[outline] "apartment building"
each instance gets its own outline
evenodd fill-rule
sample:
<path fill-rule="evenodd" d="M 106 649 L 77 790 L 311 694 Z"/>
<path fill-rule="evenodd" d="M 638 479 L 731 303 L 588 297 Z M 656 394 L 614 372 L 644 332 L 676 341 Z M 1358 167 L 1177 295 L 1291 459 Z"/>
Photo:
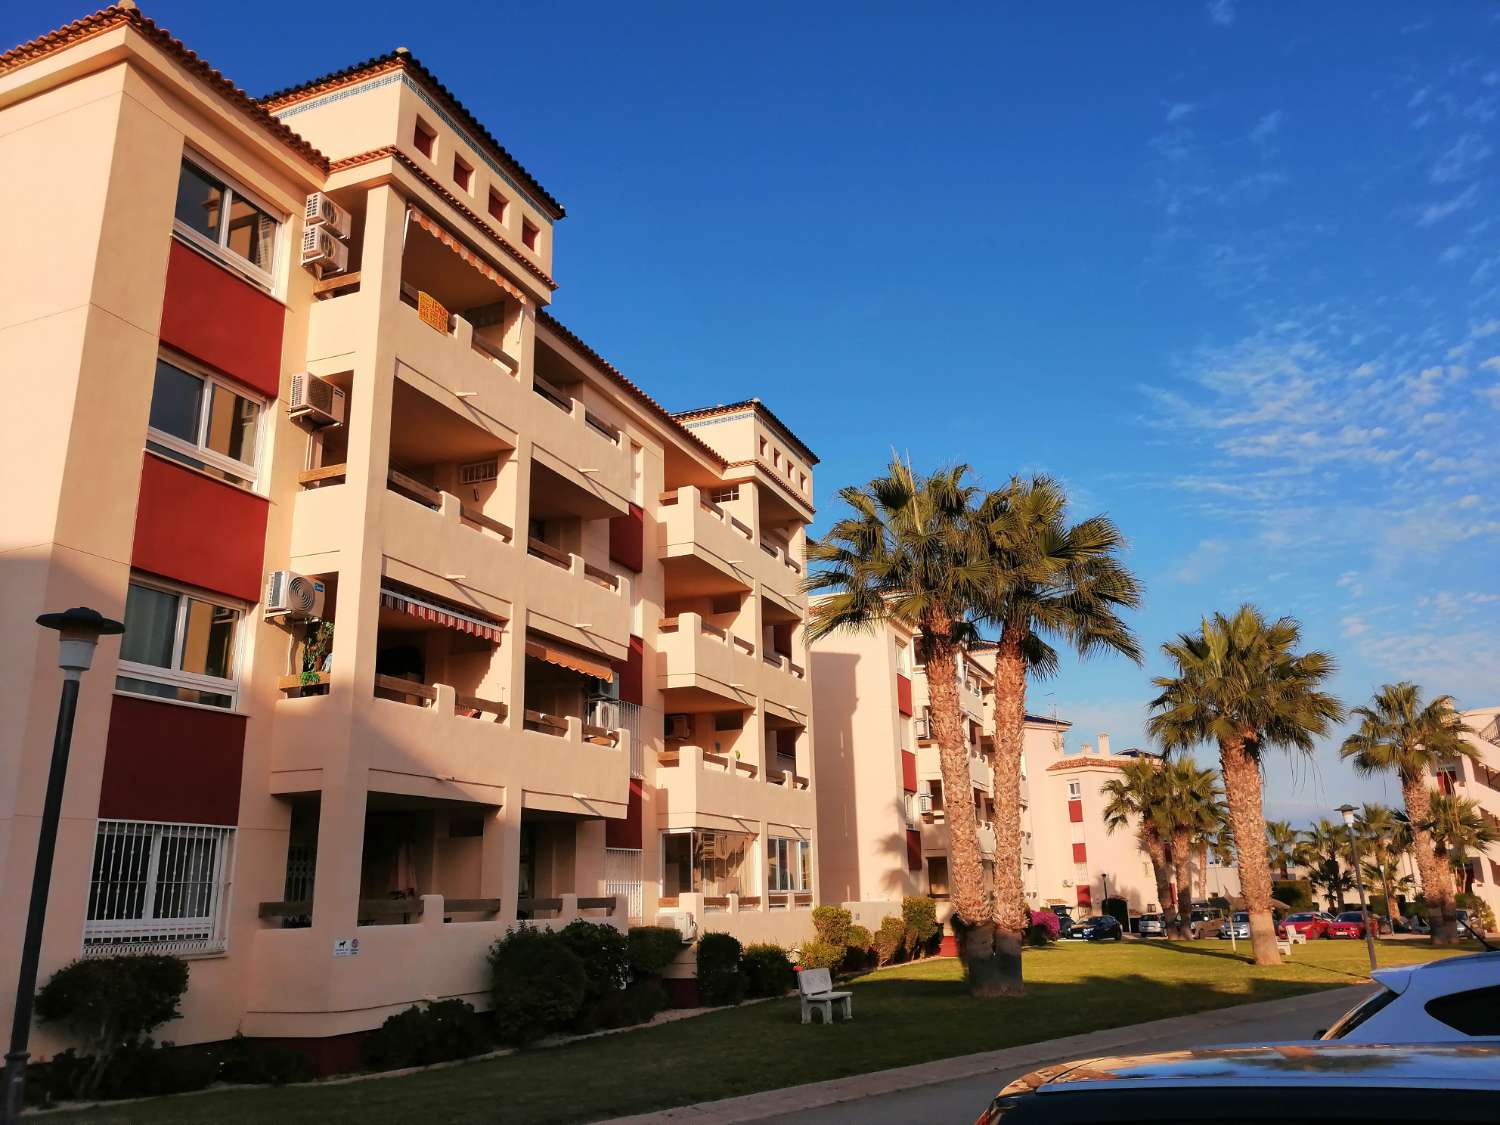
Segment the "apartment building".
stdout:
<path fill-rule="evenodd" d="M 672 415 L 551 315 L 553 242 L 564 208 L 431 73 L 404 49 L 255 100 L 125 2 L 0 55 L 0 180 L 6 253 L 0 321 L 12 395 L 0 455 L 17 490 L 4 530 L 0 627 L 13 685 L 0 706 L 0 895 L 22 903 L 29 889 L 59 685 L 54 636 L 33 624 L 37 613 L 85 604 L 126 622 L 124 638 L 103 645 L 83 685 L 44 941 L 41 979 L 75 957 L 158 949 L 191 958 L 190 993 L 166 1037 L 183 1044 L 243 1034 L 313 1041 L 363 1031 L 424 996 L 485 1000 L 484 949 L 519 918 L 554 927 L 580 916 L 619 925 L 691 912 L 699 926 L 790 943 L 807 935 L 816 887 L 811 702 L 801 582 L 816 456 L 759 400 Z M 16 963 L 24 917 L 0 918 L 0 963 Z"/>
<path fill-rule="evenodd" d="M 1460 716 L 1465 728 L 1463 739 L 1479 754 L 1479 762 L 1458 757 L 1437 770 L 1435 781 L 1438 791 L 1475 801 L 1483 818 L 1500 831 L 1500 706 L 1463 711 Z M 1479 895 L 1488 905 L 1500 919 L 1500 845 L 1494 845 L 1487 853 L 1469 855 L 1466 871 L 1461 873 L 1458 890 Z"/>

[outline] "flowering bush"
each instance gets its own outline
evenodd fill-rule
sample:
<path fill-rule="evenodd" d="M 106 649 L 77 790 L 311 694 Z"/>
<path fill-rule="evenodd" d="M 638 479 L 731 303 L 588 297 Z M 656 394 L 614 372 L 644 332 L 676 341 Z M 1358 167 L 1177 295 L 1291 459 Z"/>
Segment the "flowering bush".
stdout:
<path fill-rule="evenodd" d="M 1031 945 L 1042 945 L 1058 940 L 1060 929 L 1059 917 L 1051 910 L 1030 911 L 1030 924 L 1027 931 L 1027 939 Z"/>

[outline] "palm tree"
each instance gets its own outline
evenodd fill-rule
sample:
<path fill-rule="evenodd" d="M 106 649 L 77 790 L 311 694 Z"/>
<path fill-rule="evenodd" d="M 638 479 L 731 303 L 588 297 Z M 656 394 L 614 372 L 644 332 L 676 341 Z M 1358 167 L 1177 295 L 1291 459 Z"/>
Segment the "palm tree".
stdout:
<path fill-rule="evenodd" d="M 1359 728 L 1342 743 L 1341 756 L 1352 760 L 1359 773 L 1395 772 L 1399 780 L 1412 837 L 1412 846 L 1424 892 L 1433 944 L 1453 944 L 1457 939 L 1456 900 L 1451 872 L 1438 859 L 1430 830 L 1432 792 L 1426 778 L 1443 761 L 1462 755 L 1478 761 L 1478 752 L 1461 737 L 1465 728 L 1449 696 L 1439 696 L 1424 705 L 1421 688 L 1410 682 L 1383 685 L 1368 705 L 1353 710 L 1360 720 Z"/>
<path fill-rule="evenodd" d="M 1431 797 L 1431 817 L 1423 826 L 1432 838 L 1436 857 L 1463 886 L 1472 852 L 1486 853 L 1490 845 L 1500 841 L 1500 832 L 1492 818 L 1488 818 L 1475 800 L 1438 793 Z"/>
<path fill-rule="evenodd" d="M 1120 766 L 1120 776 L 1104 783 L 1102 790 L 1108 801 L 1102 814 L 1109 834 L 1134 822 L 1136 826 L 1137 837 L 1151 864 L 1159 903 L 1162 907 L 1164 932 L 1170 934 L 1177 932 L 1178 910 L 1172 882 L 1173 872 L 1168 842 L 1169 829 L 1164 830 L 1157 817 L 1163 789 L 1160 759 L 1142 756 Z"/>
<path fill-rule="evenodd" d="M 1266 830 L 1269 862 L 1279 873 L 1281 880 L 1289 880 L 1291 867 L 1297 862 L 1296 851 L 1301 835 L 1287 820 L 1271 820 L 1266 822 Z"/>
<path fill-rule="evenodd" d="M 1406 825 L 1391 808 L 1381 804 L 1365 803 L 1356 817 L 1356 831 L 1360 837 L 1361 853 L 1369 859 L 1362 866 L 1361 879 L 1379 883 L 1386 902 L 1386 913 L 1394 923 L 1398 909 L 1394 890 L 1404 879 L 1399 870 L 1399 861 L 1406 848 Z"/>
<path fill-rule="evenodd" d="M 1203 841 L 1217 832 L 1223 821 L 1224 813 L 1217 771 L 1198 767 L 1192 759 L 1179 758 L 1163 764 L 1162 799 L 1158 809 L 1160 820 L 1169 832 L 1170 851 L 1175 869 L 1179 903 L 1179 937 L 1191 937 L 1192 869 L 1195 852 Z"/>
<path fill-rule="evenodd" d="M 1340 913 L 1345 909 L 1345 892 L 1353 887 L 1352 879 L 1344 864 L 1348 850 L 1346 827 L 1323 818 L 1303 833 L 1297 853 L 1298 860 L 1309 869 L 1308 882 L 1324 891 L 1328 904 Z"/>
<path fill-rule="evenodd" d="M 956 796 L 972 790 L 958 695 L 956 657 L 975 633 L 973 620 L 993 586 L 993 566 L 971 518 L 977 490 L 965 482 L 969 469 L 962 465 L 923 477 L 895 458 L 884 476 L 840 490 L 839 497 L 850 510 L 818 542 L 808 544 L 808 560 L 816 566 L 804 584 L 809 592 L 826 594 L 815 602 L 808 619 L 810 641 L 843 629 L 868 629 L 886 621 L 899 621 L 919 630 L 925 648 L 932 735 L 937 743 L 944 792 Z M 1020 946 L 1015 949 L 1015 967 L 996 972 L 991 911 L 973 803 L 965 798 L 947 801 L 950 892 L 971 990 L 977 995 L 996 995 L 1012 991 L 1004 982 L 1019 975 Z"/>
<path fill-rule="evenodd" d="M 997 831 L 996 893 L 993 901 L 998 957 L 1010 974 L 1005 989 L 1017 995 L 1022 990 L 1020 950 L 1029 914 L 1023 891 L 1021 864 L 1020 769 L 1028 676 L 1048 677 L 1058 669 L 1058 657 L 1053 643 L 1066 645 L 1083 657 L 1112 652 L 1140 662 L 1141 650 L 1119 611 L 1139 607 L 1142 586 L 1117 558 L 1126 543 L 1116 526 L 1102 514 L 1069 525 L 1066 494 L 1056 481 L 1040 476 L 1028 480 L 1016 479 L 985 497 L 976 515 L 986 539 L 993 572 L 983 619 L 1000 630 L 995 655 L 995 743 L 994 764 Z"/>
<path fill-rule="evenodd" d="M 1318 689 L 1334 670 L 1332 658 L 1321 652 L 1296 653 L 1301 627 L 1289 617 L 1269 623 L 1255 607 L 1246 604 L 1229 617 L 1219 613 L 1203 621 L 1199 633 L 1183 635 L 1162 647 L 1176 665 L 1176 674 L 1153 679 L 1159 691 L 1147 729 L 1168 752 L 1185 750 L 1204 741 L 1216 741 L 1237 851 L 1241 890 L 1247 902 L 1255 963 L 1266 965 L 1279 963 L 1271 912 L 1271 885 L 1262 802 L 1263 751 L 1270 745 L 1310 753 L 1315 740 L 1343 716 L 1338 699 Z"/>

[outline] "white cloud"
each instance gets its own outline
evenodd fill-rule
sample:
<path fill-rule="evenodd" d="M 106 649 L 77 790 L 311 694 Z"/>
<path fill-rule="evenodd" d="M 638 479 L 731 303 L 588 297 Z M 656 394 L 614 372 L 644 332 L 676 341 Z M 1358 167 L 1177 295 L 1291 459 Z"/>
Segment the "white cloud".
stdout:
<path fill-rule="evenodd" d="M 1470 184 L 1466 189 L 1453 198 L 1423 207 L 1420 211 L 1418 219 L 1418 226 L 1428 226 L 1433 225 L 1459 212 L 1473 207 L 1477 201 L 1478 184 Z"/>
<path fill-rule="evenodd" d="M 1210 19 L 1218 26 L 1229 26 L 1234 23 L 1236 16 L 1234 0 L 1209 0 L 1206 9 Z"/>
<path fill-rule="evenodd" d="M 1283 116 L 1283 112 L 1279 109 L 1263 115 L 1249 133 L 1250 139 L 1257 144 L 1263 144 L 1268 141 L 1279 131 Z"/>
<path fill-rule="evenodd" d="M 1171 123 L 1180 122 L 1194 112 L 1197 107 L 1195 103 L 1187 102 L 1178 102 L 1169 104 L 1166 114 L 1166 122 Z"/>
<path fill-rule="evenodd" d="M 1228 544 L 1219 539 L 1203 539 L 1172 573 L 1171 577 L 1180 583 L 1195 584 L 1216 573 L 1229 554 Z"/>
<path fill-rule="evenodd" d="M 1368 633 L 1370 626 L 1357 616 L 1344 616 L 1341 621 L 1341 631 L 1343 636 L 1353 638 Z"/>
<path fill-rule="evenodd" d="M 1453 146 L 1441 155 L 1431 170 L 1430 179 L 1435 184 L 1451 183 L 1469 178 L 1475 174 L 1478 166 L 1491 155 L 1492 149 L 1476 134 L 1463 134 Z"/>

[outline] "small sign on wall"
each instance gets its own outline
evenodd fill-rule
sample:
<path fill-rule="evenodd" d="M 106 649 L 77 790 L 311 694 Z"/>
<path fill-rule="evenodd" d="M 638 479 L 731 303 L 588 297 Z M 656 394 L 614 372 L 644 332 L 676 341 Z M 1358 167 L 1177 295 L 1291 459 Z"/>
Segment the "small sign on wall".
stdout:
<path fill-rule="evenodd" d="M 356 956 L 359 952 L 359 938 L 344 938 L 334 940 L 332 956 L 336 958 Z"/>

